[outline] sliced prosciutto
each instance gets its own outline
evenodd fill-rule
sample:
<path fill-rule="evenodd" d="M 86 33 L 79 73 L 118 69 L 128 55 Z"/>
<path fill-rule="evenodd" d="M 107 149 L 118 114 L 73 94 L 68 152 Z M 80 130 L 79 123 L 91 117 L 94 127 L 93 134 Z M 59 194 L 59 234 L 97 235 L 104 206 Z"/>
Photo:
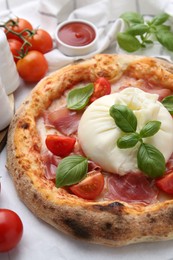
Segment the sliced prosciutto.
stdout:
<path fill-rule="evenodd" d="M 82 114 L 80 112 L 72 111 L 66 108 L 66 107 L 62 107 L 64 108 L 61 108 L 52 112 L 46 112 L 44 115 L 44 119 L 45 125 L 52 127 L 54 127 L 60 132 L 65 135 L 69 135 L 68 136 L 76 132 L 78 127 L 79 121 L 81 117 Z"/>
<path fill-rule="evenodd" d="M 51 180 L 55 179 L 56 175 L 56 169 L 61 159 L 61 158 L 58 157 L 54 155 L 49 152 L 44 152 L 41 156 L 41 158 L 44 164 L 45 168 L 45 177 L 50 180 Z"/>
<path fill-rule="evenodd" d="M 89 160 L 88 163 L 88 169 L 89 173 L 91 171 L 101 171 L 101 167 L 97 164 L 91 160 Z"/>
<path fill-rule="evenodd" d="M 108 190 L 105 196 L 106 199 L 115 200 L 119 200 L 130 203 L 136 203 L 134 202 L 148 204 L 153 202 L 157 199 L 158 192 L 153 182 L 150 182 L 143 174 L 137 173 L 130 173 L 123 176 L 120 176 L 116 174 L 107 177 L 107 190 Z"/>

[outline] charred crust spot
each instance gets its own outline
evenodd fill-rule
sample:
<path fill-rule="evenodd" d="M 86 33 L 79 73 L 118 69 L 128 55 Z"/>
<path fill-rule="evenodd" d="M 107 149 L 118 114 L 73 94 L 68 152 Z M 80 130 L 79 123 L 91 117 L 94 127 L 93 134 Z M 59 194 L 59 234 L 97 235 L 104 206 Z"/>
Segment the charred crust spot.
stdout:
<path fill-rule="evenodd" d="M 157 222 L 155 218 L 153 217 L 152 216 L 149 220 L 150 223 L 156 223 Z"/>
<path fill-rule="evenodd" d="M 46 209 L 47 209 L 52 212 L 55 212 L 55 207 L 51 206 L 46 205 L 48 204 L 43 204 L 43 208 Z M 56 223 L 56 219 L 53 219 L 55 223 Z M 58 223 L 58 222 L 57 221 L 57 223 Z"/>
<path fill-rule="evenodd" d="M 73 232 L 76 237 L 86 239 L 90 239 L 91 237 L 90 232 L 89 234 L 88 228 L 84 226 L 80 223 L 74 219 L 70 218 L 65 218 L 67 219 L 63 219 L 64 224 L 68 226 Z"/>
<path fill-rule="evenodd" d="M 33 195 L 34 200 L 37 200 L 38 198 L 38 196 L 35 192 Z"/>
<path fill-rule="evenodd" d="M 145 216 L 148 218 L 148 222 L 153 224 L 156 223 L 157 223 L 157 221 L 155 217 L 151 216 L 151 214 L 149 213 Z"/>
<path fill-rule="evenodd" d="M 108 222 L 105 223 L 105 227 L 108 231 L 109 230 L 112 228 L 112 223 Z"/>
<path fill-rule="evenodd" d="M 124 207 L 124 205 L 122 203 L 118 202 L 114 202 L 107 205 L 110 207 Z"/>
<path fill-rule="evenodd" d="M 161 216 L 163 220 L 164 219 L 168 225 L 172 226 L 173 222 L 173 208 L 166 208 L 168 209 L 163 212 L 163 216 Z"/>
<path fill-rule="evenodd" d="M 55 212 L 55 208 L 52 206 L 50 206 L 49 209 L 50 211 Z"/>
<path fill-rule="evenodd" d="M 29 129 L 30 124 L 26 122 L 25 122 L 21 124 L 21 128 L 25 129 Z"/>
<path fill-rule="evenodd" d="M 122 203 L 118 202 L 114 202 L 112 203 L 111 203 L 107 205 L 96 205 L 92 206 L 95 208 L 93 209 L 97 209 L 101 211 L 106 211 L 112 213 L 116 213 L 121 212 L 124 207 L 124 205 Z"/>
<path fill-rule="evenodd" d="M 168 213 L 169 211 L 169 219 L 173 221 L 173 209 L 169 209 Z"/>
<path fill-rule="evenodd" d="M 76 215 L 77 219 L 78 218 L 82 216 L 81 214 L 77 212 Z"/>

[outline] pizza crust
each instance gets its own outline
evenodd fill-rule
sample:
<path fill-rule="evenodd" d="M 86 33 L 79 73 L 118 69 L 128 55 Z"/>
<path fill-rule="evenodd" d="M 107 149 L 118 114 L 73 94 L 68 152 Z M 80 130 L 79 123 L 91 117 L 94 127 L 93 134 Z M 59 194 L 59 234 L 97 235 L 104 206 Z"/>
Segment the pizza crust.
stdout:
<path fill-rule="evenodd" d="M 152 241 L 173 239 L 173 200 L 167 200 L 146 206 L 135 204 L 130 204 L 120 201 L 86 201 L 68 193 L 62 188 L 57 189 L 52 181 L 47 180 L 44 176 L 42 162 L 40 157 L 41 145 L 40 139 L 36 125 L 36 119 L 51 105 L 52 101 L 59 98 L 65 90 L 80 82 L 90 82 L 101 76 L 108 78 L 111 82 L 115 82 L 124 74 L 137 78 L 143 78 L 167 88 L 173 89 L 173 66 L 168 63 L 153 58 L 128 55 L 113 55 L 99 54 L 91 59 L 67 66 L 51 74 L 40 81 L 18 110 L 15 115 L 11 123 L 8 134 L 7 149 L 7 167 L 20 198 L 35 215 L 59 230 L 75 237 L 81 239 L 94 243 L 112 246 L 122 246 L 134 243 Z"/>

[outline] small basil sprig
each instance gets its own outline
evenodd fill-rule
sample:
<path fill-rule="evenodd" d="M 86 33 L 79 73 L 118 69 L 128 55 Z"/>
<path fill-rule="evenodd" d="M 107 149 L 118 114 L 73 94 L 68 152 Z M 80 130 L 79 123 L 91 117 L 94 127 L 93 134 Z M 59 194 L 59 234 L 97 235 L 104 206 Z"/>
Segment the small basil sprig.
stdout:
<path fill-rule="evenodd" d="M 95 84 L 91 83 L 84 87 L 82 87 L 76 88 L 72 90 L 68 93 L 67 100 L 67 108 L 73 110 L 80 110 L 84 108 L 88 103 L 90 98 L 93 93 L 94 89 L 94 85 Z"/>
<path fill-rule="evenodd" d="M 137 126 L 137 119 L 133 111 L 126 106 L 122 105 L 113 105 L 110 109 L 110 114 L 113 119 L 118 127 L 124 132 L 122 137 L 117 140 L 117 146 L 121 149 L 131 148 L 135 146 L 139 141 L 141 144 L 138 150 L 137 154 L 137 158 L 138 168 L 152 178 L 161 177 L 165 171 L 165 159 L 161 152 L 156 148 L 152 145 L 143 143 L 143 138 L 151 137 L 156 134 L 159 130 L 161 125 L 161 121 L 150 121 L 141 129 L 139 133 L 136 132 Z"/>
<path fill-rule="evenodd" d="M 163 24 L 169 19 L 169 15 L 165 13 L 160 13 L 162 14 L 157 15 L 153 18 L 151 20 L 147 21 L 144 20 L 143 16 L 138 13 L 134 12 L 125 12 L 120 16 L 125 22 L 127 26 L 127 29 L 123 32 L 118 33 L 117 38 L 118 43 L 120 47 L 121 48 L 128 52 L 133 52 L 138 50 L 141 48 L 145 48 L 148 44 L 152 44 L 153 43 L 153 39 L 155 39 L 166 48 L 171 51 L 173 51 L 173 34 L 170 26 Z"/>
<path fill-rule="evenodd" d="M 169 96 L 168 96 L 162 100 L 162 103 L 165 107 L 170 113 L 172 116 L 173 114 L 173 95 Z"/>
<path fill-rule="evenodd" d="M 87 158 L 81 156 L 75 155 L 71 155 L 61 160 L 57 168 L 56 175 L 56 186 L 57 188 L 71 185 L 75 184 L 79 182 L 86 176 L 88 169 L 88 162 Z"/>

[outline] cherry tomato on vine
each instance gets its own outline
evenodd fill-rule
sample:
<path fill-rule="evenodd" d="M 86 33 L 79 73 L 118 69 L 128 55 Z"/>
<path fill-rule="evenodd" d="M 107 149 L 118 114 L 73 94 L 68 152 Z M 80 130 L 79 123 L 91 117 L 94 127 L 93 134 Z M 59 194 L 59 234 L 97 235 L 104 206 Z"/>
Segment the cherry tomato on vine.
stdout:
<path fill-rule="evenodd" d="M 16 35 L 11 32 L 8 31 L 8 29 L 12 30 L 17 33 L 19 33 L 26 29 L 33 30 L 33 28 L 30 22 L 25 19 L 21 18 L 13 18 L 15 19 L 10 19 L 6 24 L 7 29 L 5 29 L 5 32 L 8 39 L 16 39 L 23 42 L 22 39 L 21 39 Z M 27 35 L 27 33 L 26 31 L 23 35 L 22 33 L 23 36 Z"/>
<path fill-rule="evenodd" d="M 20 59 L 17 58 L 17 56 L 21 55 L 19 54 L 22 46 L 22 44 L 19 40 L 13 39 L 8 39 L 8 41 L 10 48 L 11 51 L 15 62 L 16 62 Z"/>
<path fill-rule="evenodd" d="M 74 147 L 76 140 L 75 138 L 71 137 L 62 136 L 54 135 L 47 135 L 46 140 L 45 140 L 47 148 L 54 154 L 58 156 L 64 157 L 69 155 L 72 151 Z"/>
<path fill-rule="evenodd" d="M 172 172 L 168 174 L 167 174 L 163 177 L 157 180 L 156 181 L 156 186 L 163 191 L 168 194 L 169 194 L 173 195 L 173 172 Z"/>
<path fill-rule="evenodd" d="M 18 244 L 22 237 L 23 231 L 23 226 L 22 222 L 20 218 L 14 211 L 7 209 L 0 209 L 0 252 L 6 252 L 12 249 Z"/>
<path fill-rule="evenodd" d="M 36 29 L 38 30 L 33 30 L 31 35 L 28 34 L 26 37 L 27 41 L 29 41 L 30 42 L 32 46 L 28 48 L 30 49 L 28 50 L 37 50 L 43 53 L 46 53 L 53 49 L 53 41 L 49 33 L 46 31 L 42 29 Z"/>
<path fill-rule="evenodd" d="M 101 97 L 105 95 L 107 95 L 111 93 L 111 86 L 109 82 L 106 78 L 102 77 L 98 78 L 94 83 L 94 91 L 91 97 L 90 98 L 90 102 L 92 102 Z"/>
<path fill-rule="evenodd" d="M 92 200 L 99 196 L 103 189 L 104 185 L 104 177 L 100 172 L 96 172 L 96 173 L 89 175 L 83 180 L 79 183 L 71 186 L 69 187 L 72 192 L 79 197 L 83 198 L 84 199 Z"/>
<path fill-rule="evenodd" d="M 44 56 L 41 52 L 34 50 L 30 51 L 21 59 L 17 61 L 17 69 L 19 74 L 24 81 L 31 82 L 36 82 L 40 80 L 40 79 L 44 77 L 48 69 L 48 64 Z"/>

